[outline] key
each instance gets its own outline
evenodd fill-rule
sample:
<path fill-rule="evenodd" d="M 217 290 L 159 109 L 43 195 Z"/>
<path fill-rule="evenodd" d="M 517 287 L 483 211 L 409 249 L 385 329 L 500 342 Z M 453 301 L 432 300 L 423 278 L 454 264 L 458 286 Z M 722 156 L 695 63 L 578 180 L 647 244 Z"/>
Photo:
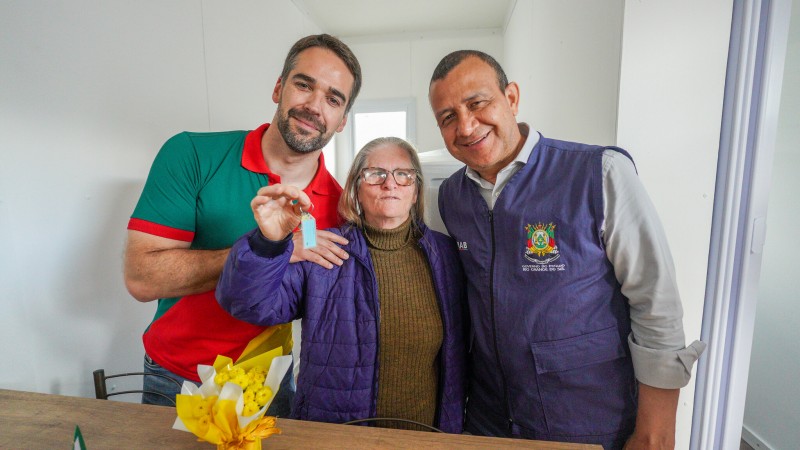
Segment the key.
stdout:
<path fill-rule="evenodd" d="M 316 222 L 314 217 L 304 209 L 300 208 L 301 214 L 301 223 L 300 225 L 304 248 L 309 249 L 316 247 L 317 243 L 316 238 Z"/>

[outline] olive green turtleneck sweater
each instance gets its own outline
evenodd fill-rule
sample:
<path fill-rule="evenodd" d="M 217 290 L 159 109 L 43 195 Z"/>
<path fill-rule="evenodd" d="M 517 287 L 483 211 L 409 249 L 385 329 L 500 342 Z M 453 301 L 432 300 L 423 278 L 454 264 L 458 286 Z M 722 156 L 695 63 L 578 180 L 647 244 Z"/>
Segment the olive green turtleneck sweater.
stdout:
<path fill-rule="evenodd" d="M 380 303 L 379 356 L 377 416 L 408 419 L 433 426 L 436 408 L 439 370 L 438 357 L 443 338 L 442 323 L 430 268 L 426 257 L 418 244 L 419 233 L 412 230 L 410 218 L 396 229 L 384 230 L 366 226 L 365 235 L 376 274 Z M 378 426 L 409 429 L 423 428 L 402 422 L 379 422 Z"/>

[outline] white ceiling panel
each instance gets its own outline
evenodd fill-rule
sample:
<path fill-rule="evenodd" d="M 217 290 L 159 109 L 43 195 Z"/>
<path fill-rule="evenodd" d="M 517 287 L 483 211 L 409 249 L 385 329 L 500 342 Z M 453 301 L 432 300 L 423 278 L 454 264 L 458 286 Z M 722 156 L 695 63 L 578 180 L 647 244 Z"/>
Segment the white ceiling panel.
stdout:
<path fill-rule="evenodd" d="M 514 0 L 292 0 L 298 8 L 306 13 L 325 32 L 341 37 L 346 37 L 448 31 L 475 29 L 503 29 L 509 13 L 509 8 L 513 7 Z"/>

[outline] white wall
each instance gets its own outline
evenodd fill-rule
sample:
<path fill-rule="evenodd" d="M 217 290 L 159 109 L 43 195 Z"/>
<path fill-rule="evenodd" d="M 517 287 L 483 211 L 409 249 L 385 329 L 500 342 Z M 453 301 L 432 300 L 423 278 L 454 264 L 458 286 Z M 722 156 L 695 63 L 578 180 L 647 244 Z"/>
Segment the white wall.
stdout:
<path fill-rule="evenodd" d="M 441 59 L 450 52 L 461 49 L 476 49 L 490 54 L 503 63 L 503 39 L 501 31 L 482 30 L 472 32 L 448 32 L 393 36 L 379 36 L 343 38 L 358 57 L 361 64 L 364 80 L 362 91 L 356 103 L 361 100 L 388 99 L 413 97 L 416 101 L 416 147 L 422 152 L 445 147 L 431 110 L 428 99 L 428 85 L 434 69 Z M 349 167 L 349 159 L 345 167 Z"/>
<path fill-rule="evenodd" d="M 800 366 L 800 304 L 797 300 L 800 292 L 800 280 L 797 275 L 797 256 L 800 252 L 800 241 L 797 237 L 797 228 L 800 221 L 800 209 L 797 205 L 797 195 L 800 190 L 800 153 L 797 146 L 800 141 L 800 86 L 797 82 L 800 78 L 800 5 L 795 4 L 792 13 L 782 90 L 767 221 L 767 233 L 763 256 L 744 416 L 744 438 L 756 448 L 795 449 L 800 441 L 800 386 L 797 382 Z"/>
<path fill-rule="evenodd" d="M 143 1 L 42 0 L 34 2 L 0 2 L 0 246 L 0 387 L 92 397 L 91 370 L 103 367 L 113 372 L 141 369 L 143 352 L 141 334 L 153 315 L 156 303 L 138 304 L 125 290 L 121 273 L 125 228 L 156 152 L 168 137 L 183 130 L 250 129 L 271 119 L 274 109 L 270 96 L 289 46 L 301 36 L 318 31 L 290 2 L 279 0 L 239 0 L 234 5 L 208 0 Z"/>
<path fill-rule="evenodd" d="M 623 9 L 623 0 L 609 0 L 588 2 L 583 0 L 517 0 L 504 35 L 505 61 L 504 66 L 510 81 L 517 81 L 521 90 L 519 120 L 528 122 L 532 127 L 548 137 L 602 145 L 613 145 L 616 141 L 616 125 Z"/>
<path fill-rule="evenodd" d="M 731 21 L 732 1 L 698 2 L 690 0 L 678 0 L 670 2 L 625 2 L 617 141 L 618 145 L 629 150 L 634 157 L 640 176 L 657 208 L 667 234 L 674 259 L 684 310 L 684 326 L 688 343 L 700 336 L 705 288 L 725 75 Z M 681 391 L 677 428 L 677 449 L 689 448 L 694 388 L 694 379 Z"/>

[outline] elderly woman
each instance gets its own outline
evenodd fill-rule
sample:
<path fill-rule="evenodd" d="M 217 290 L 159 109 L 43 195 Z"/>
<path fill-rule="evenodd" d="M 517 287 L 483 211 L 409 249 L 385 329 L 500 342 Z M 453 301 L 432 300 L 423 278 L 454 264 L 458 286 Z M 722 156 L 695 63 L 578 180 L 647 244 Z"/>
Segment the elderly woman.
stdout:
<path fill-rule="evenodd" d="M 262 326 L 281 324 L 302 317 L 302 339 L 300 368 L 292 416 L 299 419 L 339 423 L 375 417 L 399 419 L 379 422 L 380 426 L 419 429 L 415 422 L 453 433 L 461 433 L 465 396 L 465 346 L 464 281 L 455 244 L 449 237 L 427 228 L 423 222 L 424 196 L 420 164 L 414 147 L 400 138 L 379 138 L 368 143 L 357 155 L 349 173 L 338 209 L 347 224 L 332 231 L 343 236 L 350 242 L 343 247 L 349 255 L 342 265 L 328 269 L 309 262 L 289 264 L 293 246 L 291 234 L 301 221 L 301 210 L 314 212 L 306 194 L 294 186 L 276 185 L 261 188 L 251 204 L 259 228 L 239 240 L 232 248 L 216 291 L 221 306 L 238 319 Z"/>

